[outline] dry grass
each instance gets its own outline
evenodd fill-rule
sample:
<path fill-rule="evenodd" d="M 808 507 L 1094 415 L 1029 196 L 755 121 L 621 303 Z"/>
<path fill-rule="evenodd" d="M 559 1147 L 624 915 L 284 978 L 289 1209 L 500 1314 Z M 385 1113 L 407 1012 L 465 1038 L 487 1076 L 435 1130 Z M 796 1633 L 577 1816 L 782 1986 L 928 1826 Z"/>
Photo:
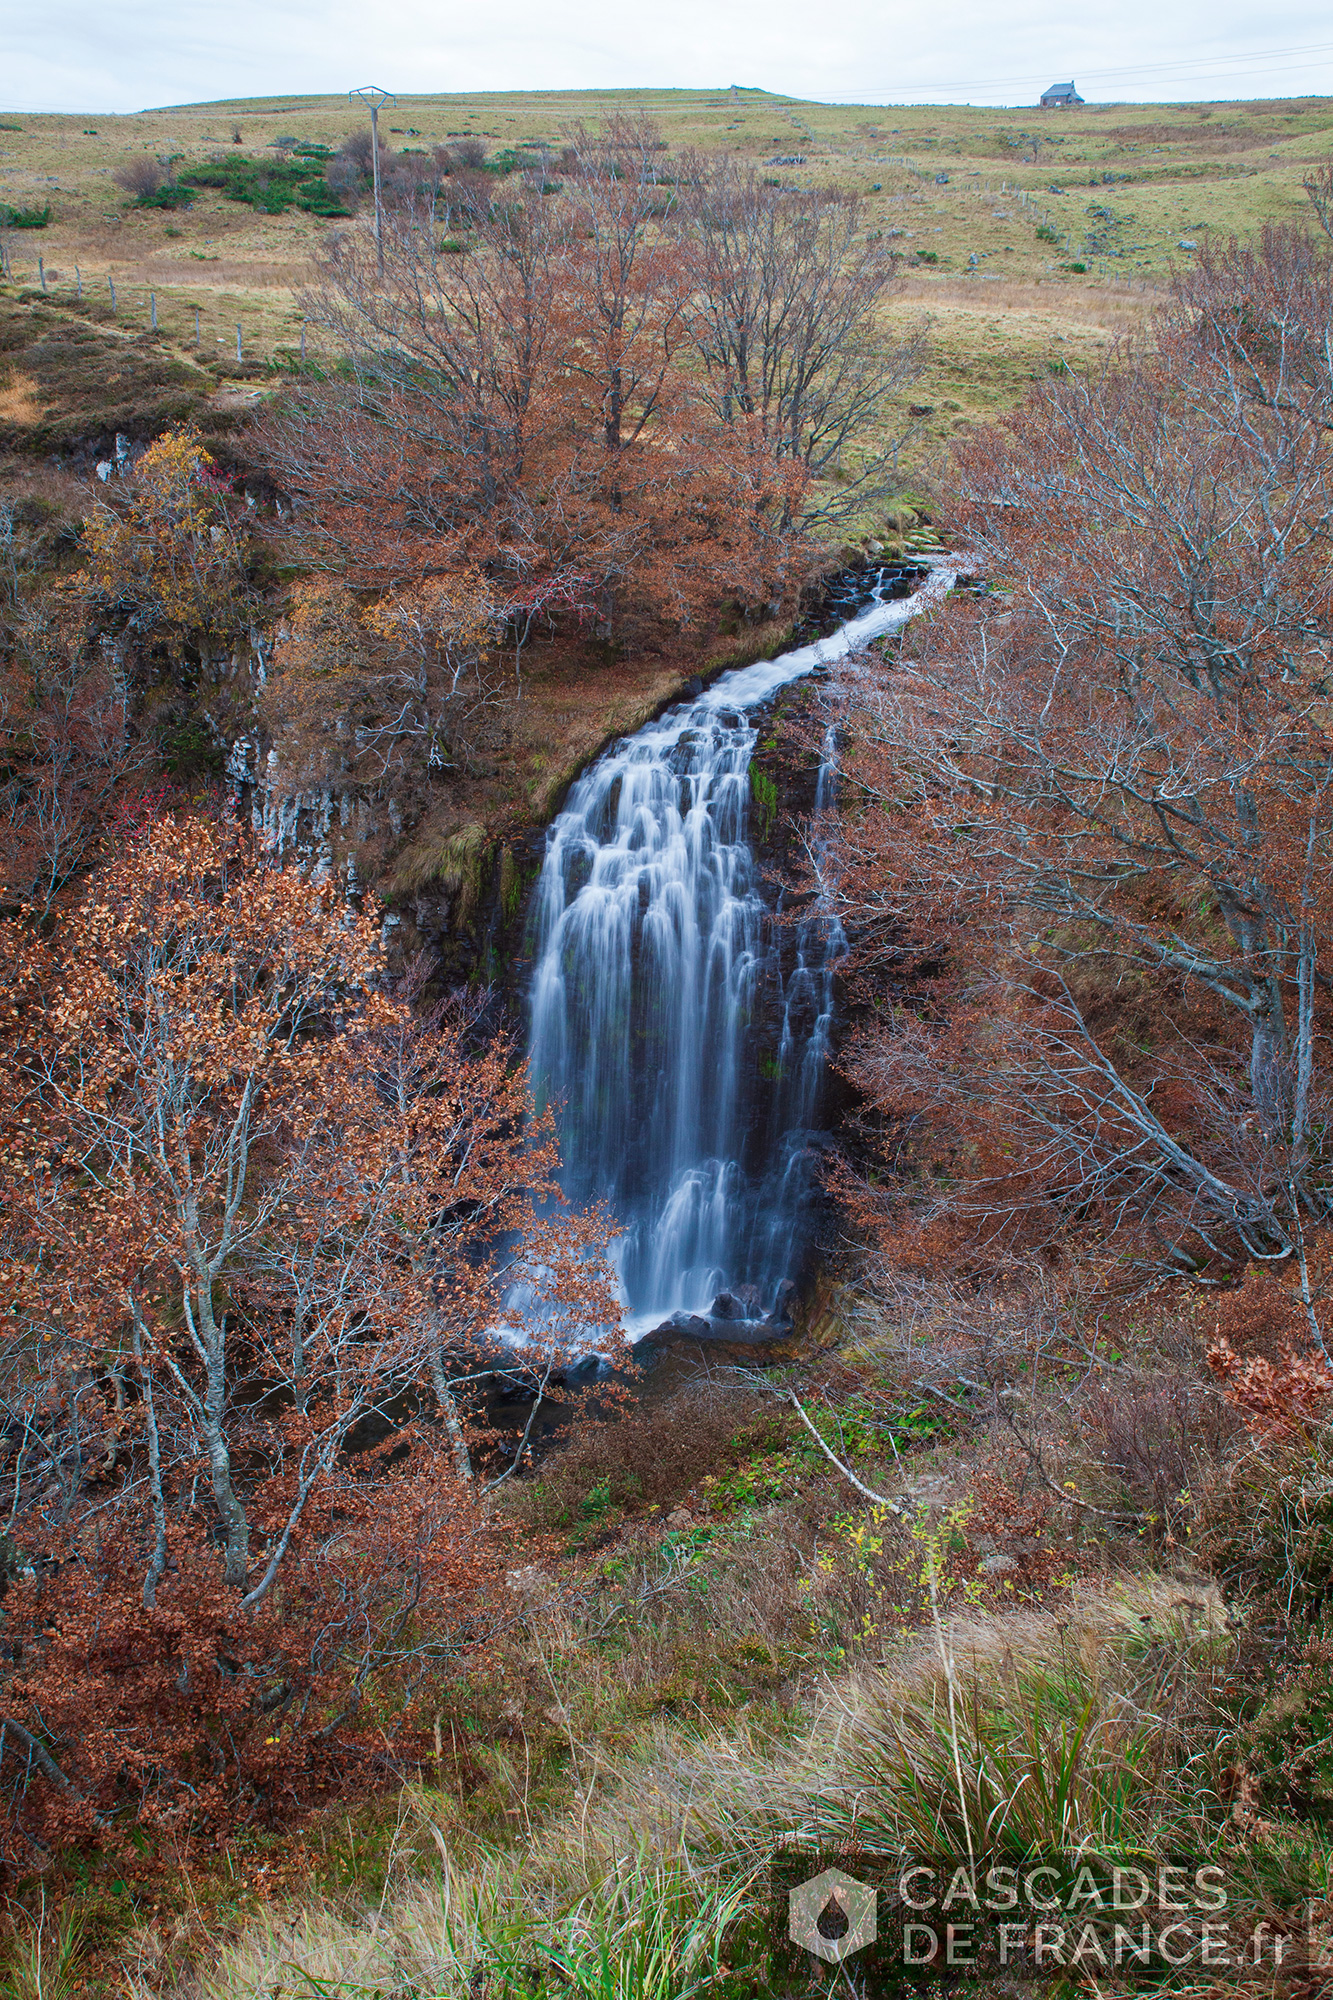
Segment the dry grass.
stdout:
<path fill-rule="evenodd" d="M 985 318 L 1003 319 L 1015 315 L 1032 316 L 1054 326 L 1093 327 L 1118 335 L 1140 323 L 1166 295 L 1160 288 L 1142 281 L 1122 284 L 1110 281 L 1076 287 L 1050 279 L 1012 279 L 992 276 L 926 279 L 916 273 L 905 273 L 894 299 L 899 306 L 937 313 L 959 311 Z"/>
<path fill-rule="evenodd" d="M 920 1814 L 938 1807 L 934 1838 L 947 1836 L 953 1744 L 944 1725 L 944 1657 L 973 1694 L 958 1746 L 979 1805 L 989 1786 L 1009 1784 L 1035 1798 L 1025 1758 L 1069 1763 L 1060 1809 L 1074 1837 L 1090 1832 L 1110 1800 L 1126 1826 L 1145 1831 L 1156 1814 L 1180 1815 L 1180 1793 L 1158 1783 L 1172 1744 L 1158 1712 L 1167 1678 L 1202 1673 L 1224 1636 L 1225 1615 L 1215 1595 L 1149 1575 L 1082 1592 L 1059 1617 L 1028 1612 L 984 1622 L 965 1617 L 929 1637 L 908 1639 L 880 1662 L 815 1690 L 800 1716 L 751 1718 L 723 1732 L 661 1719 L 642 1731 L 630 1755 L 612 1756 L 579 1739 L 577 1718 L 567 1712 L 576 1796 L 547 1821 L 528 1819 L 503 1849 L 478 1841 L 455 1804 L 431 1790 L 405 1795 L 389 1885 L 376 1903 L 316 1897 L 261 1916 L 219 1952 L 215 1963 L 171 1989 L 182 2000 L 232 2000 L 243 1994 L 287 1995 L 313 1980 L 343 1981 L 354 1991 L 390 1990 L 444 2000 L 480 1990 L 505 1954 L 544 1938 L 650 1935 L 680 1948 L 702 1916 L 712 1937 L 755 1896 L 778 1836 L 807 1838 L 921 1836 Z M 150 1934 L 124 1952 L 127 1969 L 154 1956 Z M 1068 1725 L 1071 1700 L 1088 1711 L 1075 1741 Z M 163 1990 L 155 1977 L 130 1989 L 144 1995 Z M 687 1992 L 679 1962 L 670 1994 Z M 1149 1734 L 1158 1738 L 1158 1757 L 1144 1760 Z M 657 1991 L 625 1984 L 616 1993 Z"/>
<path fill-rule="evenodd" d="M 826 106 L 747 92 L 638 92 L 400 98 L 390 145 L 423 147 L 470 135 L 495 148 L 537 138 L 553 140 L 572 122 L 622 110 L 656 117 L 671 147 L 725 145 L 763 166 L 777 155 L 802 154 L 805 164 L 774 170 L 792 184 L 832 180 L 864 195 L 873 226 L 894 232 L 911 268 L 909 297 L 934 312 L 971 305 L 971 293 L 991 293 L 990 309 L 1119 330 L 1122 298 L 1131 320 L 1166 278 L 1181 238 L 1205 229 L 1241 231 L 1305 212 L 1301 176 L 1333 140 L 1333 103 L 1316 99 L 1202 106 L 1188 119 L 1159 107 L 1090 107 L 1078 113 L 1039 114 L 1032 108 Z M 52 202 L 54 217 L 47 231 L 7 233 L 17 282 L 34 282 L 39 253 L 60 287 L 73 285 L 76 263 L 88 289 L 156 287 L 162 311 L 204 292 L 218 301 L 212 317 L 233 329 L 238 316 L 256 354 L 288 343 L 300 285 L 328 225 L 301 213 L 265 217 L 204 190 L 191 209 L 169 212 L 132 209 L 112 176 L 130 160 L 159 157 L 195 163 L 233 154 L 232 130 L 240 129 L 244 153 L 261 155 L 283 132 L 335 146 L 357 125 L 357 113 L 341 98 L 301 98 L 179 108 L 111 118 L 21 116 L 0 134 L 0 200 L 20 206 Z M 1100 251 L 1087 248 L 1094 206 L 1114 211 L 1111 239 Z M 1057 244 L 1037 238 L 1039 223 L 1056 230 Z M 939 259 L 929 270 L 914 261 L 923 250 Z M 1086 275 L 1065 268 L 1080 259 L 1091 264 Z M 962 278 L 973 254 L 981 276 Z"/>
<path fill-rule="evenodd" d="M 41 417 L 43 402 L 38 386 L 31 378 L 16 370 L 0 381 L 0 422 L 8 422 L 21 425 L 35 422 Z"/>

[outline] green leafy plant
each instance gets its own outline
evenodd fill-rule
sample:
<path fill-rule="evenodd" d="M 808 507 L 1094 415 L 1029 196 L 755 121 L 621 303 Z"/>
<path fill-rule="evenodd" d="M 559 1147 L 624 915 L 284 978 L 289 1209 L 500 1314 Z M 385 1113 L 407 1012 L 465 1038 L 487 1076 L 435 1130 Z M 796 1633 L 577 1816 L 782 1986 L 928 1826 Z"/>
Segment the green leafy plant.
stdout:
<path fill-rule="evenodd" d="M 44 229 L 49 225 L 52 215 L 50 203 L 41 208 L 20 208 L 0 203 L 0 226 L 18 229 Z"/>
<path fill-rule="evenodd" d="M 603 1479 L 591 1488 L 579 1505 L 578 1512 L 585 1521 L 595 1521 L 601 1519 L 611 1507 L 611 1484 L 609 1479 Z"/>
<path fill-rule="evenodd" d="M 155 190 L 138 195 L 130 205 L 140 209 L 175 210 L 192 206 L 195 197 L 193 189 L 178 182 L 169 182 Z"/>
<path fill-rule="evenodd" d="M 180 175 L 178 185 L 188 189 L 215 189 L 227 198 L 250 206 L 265 214 L 283 214 L 292 206 L 325 217 L 343 217 L 348 213 L 318 167 L 318 162 L 306 158 L 275 162 L 244 156 L 224 159 L 189 169 Z"/>

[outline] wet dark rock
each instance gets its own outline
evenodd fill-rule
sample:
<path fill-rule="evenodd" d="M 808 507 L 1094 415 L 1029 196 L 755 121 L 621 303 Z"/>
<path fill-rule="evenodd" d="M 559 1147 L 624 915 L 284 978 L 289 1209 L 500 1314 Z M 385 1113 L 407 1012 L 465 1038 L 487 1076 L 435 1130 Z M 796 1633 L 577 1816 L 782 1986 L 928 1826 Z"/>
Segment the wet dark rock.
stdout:
<path fill-rule="evenodd" d="M 761 1346 L 782 1338 L 791 1330 L 789 1324 L 776 1324 L 759 1318 L 702 1316 L 679 1311 L 633 1343 L 632 1354 L 637 1366 L 651 1368 L 673 1347 L 696 1345 L 713 1348 Z"/>
<path fill-rule="evenodd" d="M 675 1313 L 657 1332 L 683 1334 L 696 1338 L 708 1338 L 711 1332 L 711 1325 L 709 1320 L 703 1316 L 682 1311 Z"/>
<path fill-rule="evenodd" d="M 639 1337 L 631 1343 L 631 1354 L 636 1367 L 652 1368 L 673 1344 L 685 1341 L 703 1341 L 711 1338 L 713 1330 L 710 1321 L 700 1316 L 681 1311 L 676 1313 L 657 1327 Z"/>
<path fill-rule="evenodd" d="M 776 1329 L 788 1329 L 792 1326 L 794 1309 L 798 1295 L 798 1288 L 792 1280 L 784 1280 L 779 1287 L 773 1308 L 767 1316 L 766 1325 Z"/>
<path fill-rule="evenodd" d="M 710 1329 L 711 1342 L 715 1345 L 759 1346 L 784 1338 L 791 1329 L 775 1326 L 761 1318 L 714 1322 Z"/>
<path fill-rule="evenodd" d="M 603 1370 L 603 1359 L 595 1353 L 589 1353 L 569 1361 L 553 1372 L 551 1379 L 553 1384 L 566 1387 L 578 1385 L 597 1378 Z"/>
<path fill-rule="evenodd" d="M 746 1284 L 731 1290 L 723 1291 L 716 1295 L 709 1310 L 710 1320 L 733 1321 L 757 1321 L 763 1318 L 761 1298 L 757 1286 Z"/>

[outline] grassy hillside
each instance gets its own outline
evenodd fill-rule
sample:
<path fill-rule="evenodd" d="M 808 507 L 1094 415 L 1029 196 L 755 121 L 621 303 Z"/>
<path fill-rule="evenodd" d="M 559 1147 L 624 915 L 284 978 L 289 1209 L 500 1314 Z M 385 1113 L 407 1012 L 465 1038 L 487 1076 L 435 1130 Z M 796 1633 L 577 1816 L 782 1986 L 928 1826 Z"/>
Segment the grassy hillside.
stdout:
<path fill-rule="evenodd" d="M 915 390 L 928 435 L 939 437 L 1014 400 L 1051 363 L 1093 353 L 1141 316 L 1187 243 L 1209 230 L 1245 232 L 1304 212 L 1303 176 L 1333 149 L 1333 101 L 1318 98 L 1190 105 L 1088 107 L 1072 113 L 945 107 L 824 106 L 747 90 L 402 97 L 381 126 L 394 149 L 426 148 L 467 136 L 492 150 L 557 138 L 568 124 L 623 109 L 657 118 L 671 148 L 729 146 L 788 182 L 833 181 L 866 196 L 874 223 L 902 247 L 905 279 L 898 312 L 933 316 L 936 342 L 927 377 Z M 0 210 L 51 211 L 45 228 L 4 228 L 14 291 L 40 285 L 38 259 L 54 296 L 82 295 L 108 312 L 114 282 L 120 331 L 147 333 L 154 294 L 163 344 L 183 359 L 235 363 L 237 324 L 247 361 L 300 344 L 299 289 L 329 221 L 295 207 L 271 215 L 203 189 L 188 209 L 136 209 L 113 180 L 114 170 L 134 154 L 174 159 L 180 172 L 223 158 L 278 159 L 273 141 L 288 137 L 335 149 L 364 116 L 342 98 L 314 97 L 197 105 L 116 117 L 0 116 Z"/>

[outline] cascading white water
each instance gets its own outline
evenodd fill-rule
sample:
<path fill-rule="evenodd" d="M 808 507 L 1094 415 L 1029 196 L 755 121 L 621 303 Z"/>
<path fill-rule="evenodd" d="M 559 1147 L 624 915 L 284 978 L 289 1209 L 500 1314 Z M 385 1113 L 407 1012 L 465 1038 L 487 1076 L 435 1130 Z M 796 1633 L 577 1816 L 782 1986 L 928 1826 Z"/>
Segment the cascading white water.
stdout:
<path fill-rule="evenodd" d="M 952 570 L 938 569 L 913 597 L 884 602 L 883 572 L 869 606 L 823 641 L 725 675 L 697 701 L 677 707 L 610 749 L 578 780 L 551 828 L 535 903 L 536 959 L 531 998 L 530 1065 L 539 1100 L 555 1106 L 566 1192 L 575 1202 L 604 1201 L 620 1228 L 615 1253 L 630 1330 L 654 1325 L 679 1312 L 704 1314 L 726 1292 L 730 1316 L 757 1319 L 770 1311 L 800 1259 L 810 1184 L 811 1137 L 833 1029 L 833 970 L 846 945 L 839 928 L 815 912 L 797 928 L 785 977 L 774 911 L 765 904 L 749 840 L 754 710 L 780 688 L 903 624 L 954 580 Z M 817 804 L 828 804 L 834 749 L 828 738 Z"/>

